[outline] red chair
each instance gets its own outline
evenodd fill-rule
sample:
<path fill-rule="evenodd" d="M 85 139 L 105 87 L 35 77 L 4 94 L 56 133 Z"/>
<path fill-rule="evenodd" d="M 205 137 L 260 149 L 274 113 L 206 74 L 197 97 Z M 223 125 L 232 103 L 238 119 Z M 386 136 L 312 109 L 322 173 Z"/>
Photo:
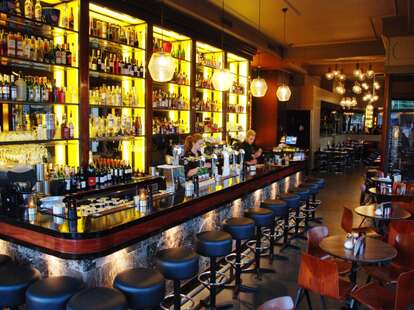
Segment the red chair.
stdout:
<path fill-rule="evenodd" d="M 395 310 L 406 310 L 414 301 L 414 270 L 402 274 L 398 277 L 397 286 L 395 292 L 375 283 L 371 283 L 363 286 L 351 293 L 351 297 L 368 308 L 374 310 L 394 309 Z"/>
<path fill-rule="evenodd" d="M 321 225 L 313 227 L 307 231 L 307 253 L 313 256 L 318 257 L 322 259 L 329 259 L 335 261 L 337 264 L 339 273 L 342 275 L 348 273 L 351 268 L 351 263 L 341 260 L 335 259 L 330 256 L 319 247 L 319 243 L 328 236 L 329 230 L 327 226 Z"/>
<path fill-rule="evenodd" d="M 257 310 L 293 310 L 295 309 L 293 301 L 291 297 L 289 296 L 282 296 L 284 297 L 279 297 L 268 301 L 261 305 Z"/>
<path fill-rule="evenodd" d="M 364 270 L 368 275 L 368 283 L 371 277 L 379 281 L 383 284 L 394 283 L 398 280 L 399 275 L 405 272 L 409 271 L 414 270 L 414 235 L 402 234 L 398 234 L 395 240 L 395 246 L 398 252 L 397 256 L 390 264 L 383 266 L 365 266 Z"/>
<path fill-rule="evenodd" d="M 352 232 L 359 233 L 363 233 L 370 237 L 374 237 L 376 238 L 381 236 L 376 232 L 374 228 L 370 227 L 354 227 L 353 224 L 353 211 L 350 209 L 346 207 L 343 208 L 343 213 L 341 221 L 341 228 L 347 233 L 354 233 Z"/>
<path fill-rule="evenodd" d="M 302 253 L 299 273 L 298 278 L 298 287 L 299 285 L 295 305 L 297 308 L 305 294 L 310 309 L 312 308 L 309 293 L 310 291 L 321 296 L 323 302 L 325 297 L 332 298 L 340 301 L 344 301 L 350 293 L 353 285 L 348 281 L 341 279 L 338 272 L 338 267 L 335 261 L 331 260 L 323 260 L 318 257 L 313 256 L 306 253 Z M 326 306 L 324 303 L 324 309 Z"/>
<path fill-rule="evenodd" d="M 395 239 L 398 234 L 407 234 L 414 235 L 414 220 L 392 220 L 388 227 L 388 243 L 393 246 L 395 246 Z"/>

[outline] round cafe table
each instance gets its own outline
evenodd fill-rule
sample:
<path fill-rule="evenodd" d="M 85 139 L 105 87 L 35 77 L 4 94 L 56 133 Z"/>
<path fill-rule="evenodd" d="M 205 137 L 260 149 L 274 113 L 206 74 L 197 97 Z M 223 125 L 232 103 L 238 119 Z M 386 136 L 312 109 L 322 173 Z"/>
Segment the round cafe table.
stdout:
<path fill-rule="evenodd" d="M 412 191 L 407 191 L 404 195 L 393 193 L 389 191 L 382 193 L 375 187 L 372 187 L 368 189 L 369 193 L 376 197 L 377 202 L 388 202 L 394 199 L 403 198 L 405 198 L 414 199 L 414 192 Z"/>
<path fill-rule="evenodd" d="M 401 219 L 406 219 L 411 217 L 411 214 L 406 210 L 402 208 L 397 205 L 392 204 L 390 214 L 385 216 L 375 214 L 376 205 L 374 204 L 369 204 L 371 205 L 361 206 L 354 209 L 354 212 L 361 216 L 368 218 L 370 218 L 383 221 L 387 221 Z"/>
<path fill-rule="evenodd" d="M 353 250 L 345 249 L 344 244 L 346 239 L 346 235 L 334 235 L 324 238 L 319 244 L 320 248 L 331 256 L 352 262 L 350 278 L 351 282 L 355 285 L 356 283 L 358 263 L 378 263 L 390 261 L 395 258 L 398 251 L 387 243 L 377 239 L 366 237 L 365 249 L 362 254 L 354 255 Z"/>

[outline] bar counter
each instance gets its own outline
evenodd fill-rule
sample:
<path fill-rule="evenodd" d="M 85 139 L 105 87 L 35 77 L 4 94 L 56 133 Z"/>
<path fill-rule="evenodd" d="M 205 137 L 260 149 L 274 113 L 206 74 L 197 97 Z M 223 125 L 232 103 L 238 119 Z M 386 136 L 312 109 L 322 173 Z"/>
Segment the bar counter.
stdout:
<path fill-rule="evenodd" d="M 191 245 L 195 235 L 201 230 L 219 229 L 224 219 L 233 216 L 241 216 L 246 208 L 257 206 L 261 199 L 272 198 L 279 192 L 286 191 L 300 181 L 304 163 L 298 162 L 285 167 L 258 168 L 254 174 L 248 174 L 245 178 L 236 177 L 224 180 L 199 192 L 198 196 L 186 197 L 182 191 L 154 201 L 153 206 L 144 214 L 133 208 L 96 218 L 89 217 L 78 219 L 76 225 L 62 219 L 57 225 L 54 216 L 38 212 L 32 220 L 1 215 L 0 220 L 0 253 L 4 252 L 23 262 L 30 262 L 46 275 L 69 274 L 80 276 L 90 285 L 109 285 L 111 280 L 116 273 L 128 267 L 153 264 L 152 259 L 159 249 L 176 246 Z"/>

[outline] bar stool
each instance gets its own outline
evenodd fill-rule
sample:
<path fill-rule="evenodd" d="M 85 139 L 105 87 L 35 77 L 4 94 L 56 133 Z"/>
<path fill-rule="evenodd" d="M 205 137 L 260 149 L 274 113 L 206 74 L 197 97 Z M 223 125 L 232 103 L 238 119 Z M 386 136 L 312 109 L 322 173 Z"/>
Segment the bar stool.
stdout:
<path fill-rule="evenodd" d="M 292 192 L 300 196 L 301 198 L 301 202 L 303 203 L 300 212 L 301 210 L 304 215 L 305 216 L 299 216 L 300 220 L 304 219 L 305 220 L 305 224 L 304 228 L 305 232 L 307 230 L 309 225 L 309 221 L 311 217 L 311 212 L 309 202 L 314 191 L 314 188 L 313 188 L 309 186 L 302 185 L 294 189 Z"/>
<path fill-rule="evenodd" d="M 223 223 L 223 230 L 231 234 L 232 238 L 236 241 L 236 249 L 235 253 L 230 254 L 225 257 L 226 262 L 230 263 L 235 270 L 235 285 L 232 287 L 227 285 L 226 288 L 233 288 L 233 296 L 236 297 L 239 292 L 255 292 L 256 290 L 252 288 L 246 286 L 242 284 L 241 278 L 241 274 L 243 267 L 241 260 L 247 256 L 242 254 L 242 240 L 249 240 L 253 237 L 255 229 L 255 225 L 253 220 L 249 218 L 245 217 L 241 217 L 237 218 L 232 218 L 226 219 Z"/>
<path fill-rule="evenodd" d="M 163 300 L 165 295 L 165 280 L 161 273 L 156 270 L 145 268 L 136 268 L 132 269 L 126 270 L 117 275 L 114 280 L 113 286 L 120 291 L 126 296 L 129 309 L 137 310 L 158 307 Z"/>
<path fill-rule="evenodd" d="M 291 238 L 288 238 L 288 235 L 291 229 L 294 228 L 296 233 L 296 230 L 298 230 L 299 224 L 298 220 L 296 218 L 296 214 L 300 212 L 300 197 L 297 195 L 290 193 L 281 193 L 278 198 L 286 202 L 287 204 L 288 212 L 287 221 L 285 221 L 285 226 L 287 226 L 287 234 L 285 230 L 284 239 L 284 244 L 280 250 L 280 252 L 282 252 L 289 247 L 295 249 L 300 249 L 298 246 L 291 244 Z M 290 226 L 290 214 L 291 210 L 295 212 L 295 222 L 294 226 Z"/>
<path fill-rule="evenodd" d="M 308 204 L 307 213 L 310 214 L 308 220 L 319 223 L 322 223 L 322 218 L 316 217 L 315 215 L 316 211 L 321 205 L 321 201 L 316 199 L 316 196 L 319 192 L 321 188 L 321 184 L 320 183 L 307 181 L 307 182 L 302 183 L 299 187 L 308 187 L 311 193 L 310 199 L 308 200 Z"/>
<path fill-rule="evenodd" d="M 189 296 L 181 294 L 180 281 L 190 279 L 197 275 L 199 267 L 199 257 L 191 248 L 185 247 L 179 248 L 172 248 L 159 251 L 156 257 L 156 262 L 159 269 L 166 279 L 173 280 L 174 286 L 174 290 L 173 294 L 166 296 L 160 307 L 163 309 L 170 309 L 165 304 L 168 299 L 173 299 L 174 306 L 174 310 L 177 310 L 181 308 L 181 302 L 182 298 L 186 301 L 190 301 L 191 305 L 190 309 L 193 308 L 195 304 L 194 300 Z"/>
<path fill-rule="evenodd" d="M 127 302 L 125 297 L 122 293 L 115 289 L 106 287 L 96 287 L 94 288 L 89 288 L 79 292 L 72 297 L 68 302 L 66 310 L 83 310 L 87 309 L 100 310 L 127 310 Z"/>
<path fill-rule="evenodd" d="M 301 222 L 305 219 L 306 222 L 306 215 L 302 215 L 302 211 L 308 206 L 308 200 L 310 196 L 310 191 L 306 188 L 296 188 L 289 191 L 292 193 L 300 197 L 300 201 L 298 206 L 295 210 L 295 232 L 293 238 L 297 238 L 304 239 L 306 240 L 306 236 L 304 234 L 306 230 L 307 227 L 300 226 Z M 302 232 L 299 232 L 300 228 L 303 228 Z"/>
<path fill-rule="evenodd" d="M 12 261 L 10 257 L 11 256 L 0 254 L 0 266 L 4 266 L 3 265 L 11 263 Z"/>
<path fill-rule="evenodd" d="M 274 254 L 274 246 L 276 245 L 276 241 L 283 235 L 285 235 L 285 227 L 283 232 L 279 234 L 276 227 L 278 221 L 283 220 L 285 225 L 287 219 L 288 222 L 288 207 L 286 202 L 282 200 L 278 199 L 267 199 L 261 203 L 261 208 L 265 208 L 271 210 L 273 213 L 274 219 L 271 227 L 268 231 L 264 232 L 264 235 L 269 238 L 270 242 L 270 259 L 271 263 L 274 259 L 285 260 L 289 259 L 285 256 L 283 256 L 278 254 Z M 286 232 L 287 234 L 287 229 Z"/>
<path fill-rule="evenodd" d="M 41 278 L 40 272 L 36 269 L 32 267 L 28 266 L 20 266 L 12 264 L 8 264 L 0 267 L 0 308 L 11 307 L 11 308 L 20 306 L 25 304 L 25 293 L 28 287 L 34 282 Z"/>
<path fill-rule="evenodd" d="M 203 286 L 210 290 L 209 302 L 204 301 L 200 302 L 209 309 L 222 309 L 233 308 L 233 305 L 223 305 L 217 306 L 216 303 L 217 287 L 222 286 L 230 280 L 225 274 L 217 271 L 217 258 L 225 256 L 231 253 L 232 249 L 232 237 L 229 233 L 222 231 L 205 231 L 196 235 L 196 252 L 200 255 L 210 258 L 210 271 L 201 273 L 198 277 L 199 282 L 203 284 Z M 222 277 L 221 281 L 217 281 L 217 275 Z"/>
<path fill-rule="evenodd" d="M 84 288 L 84 284 L 83 281 L 72 277 L 64 276 L 60 276 L 56 277 L 49 277 L 36 282 L 29 286 L 26 292 L 26 310 L 42 310 L 46 309 L 51 310 L 65 310 L 67 303 L 71 297 Z"/>
<path fill-rule="evenodd" d="M 246 272 L 255 272 L 258 279 L 261 279 L 262 273 L 274 273 L 274 270 L 265 268 L 261 268 L 260 263 L 261 254 L 269 248 L 269 246 L 262 246 L 262 228 L 271 227 L 274 219 L 273 212 L 267 209 L 261 208 L 251 208 L 246 211 L 246 216 L 250 218 L 255 222 L 256 232 L 256 240 L 250 240 L 247 244 L 250 249 L 254 251 L 255 255 L 255 267 L 251 269 L 243 271 Z"/>

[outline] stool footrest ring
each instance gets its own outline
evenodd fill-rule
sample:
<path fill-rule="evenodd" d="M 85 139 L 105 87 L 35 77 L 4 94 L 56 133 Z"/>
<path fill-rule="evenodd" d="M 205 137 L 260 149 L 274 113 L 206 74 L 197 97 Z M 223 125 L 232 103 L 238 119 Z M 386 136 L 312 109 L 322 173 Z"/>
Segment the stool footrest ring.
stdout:
<path fill-rule="evenodd" d="M 209 288 L 212 286 L 223 286 L 227 283 L 229 282 L 229 277 L 223 273 L 217 271 L 216 273 L 217 277 L 222 277 L 222 280 L 220 281 L 214 282 L 214 283 L 209 281 L 209 277 L 211 273 L 209 270 L 198 275 L 198 280 L 201 284 L 207 288 Z M 207 279 L 202 279 L 205 278 Z"/>
<path fill-rule="evenodd" d="M 180 294 L 182 301 L 182 304 L 185 304 L 185 303 L 190 302 L 190 305 L 185 309 L 189 310 L 193 310 L 196 304 L 193 298 L 183 294 Z M 160 304 L 160 308 L 164 310 L 170 310 L 170 307 L 165 306 L 166 302 L 168 299 L 172 299 L 175 297 L 174 294 L 170 294 L 169 296 L 168 294 Z M 185 302 L 183 303 L 183 300 Z"/>
<path fill-rule="evenodd" d="M 242 270 L 252 262 L 248 261 L 250 262 L 246 262 L 240 261 L 242 262 L 238 263 L 235 261 L 236 255 L 236 253 L 231 253 L 225 257 L 225 261 L 231 265 L 234 269 L 236 266 L 240 266 Z M 241 260 L 246 259 L 250 256 L 247 255 L 242 253 L 239 255 L 241 256 Z"/>
<path fill-rule="evenodd" d="M 263 245 L 259 247 L 257 247 L 256 243 L 258 242 L 255 240 L 251 240 L 247 242 L 247 247 L 253 251 L 253 252 L 260 251 L 258 252 L 263 252 L 269 249 L 270 247 L 270 246 L 269 242 L 263 242 L 262 240 Z"/>

